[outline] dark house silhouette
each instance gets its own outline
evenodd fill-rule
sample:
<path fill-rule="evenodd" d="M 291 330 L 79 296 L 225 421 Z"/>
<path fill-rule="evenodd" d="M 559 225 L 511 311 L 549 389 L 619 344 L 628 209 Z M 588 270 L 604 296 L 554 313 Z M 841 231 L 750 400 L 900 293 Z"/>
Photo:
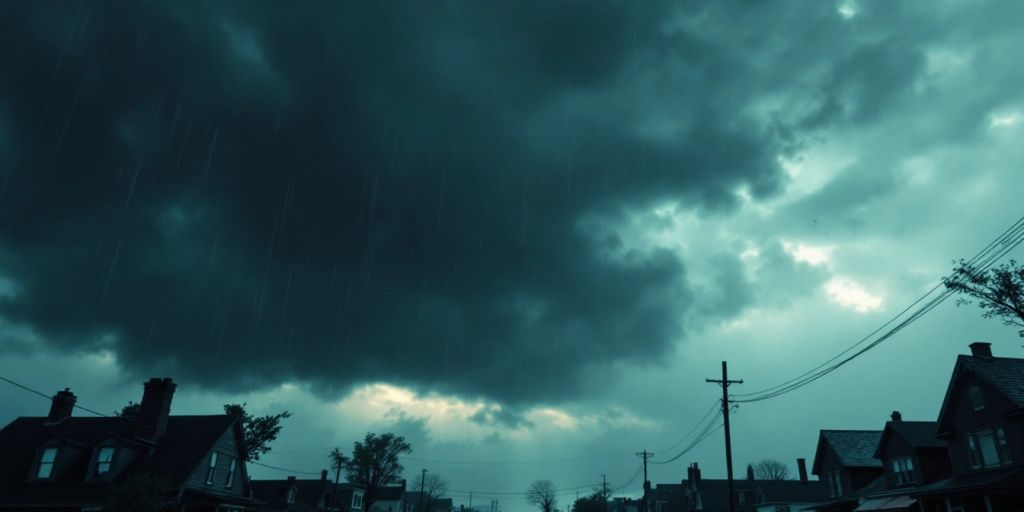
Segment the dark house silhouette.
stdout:
<path fill-rule="evenodd" d="M 319 479 L 296 479 L 293 475 L 284 480 L 253 480 L 251 484 L 255 498 L 263 504 L 260 510 L 270 512 L 311 512 L 318 511 L 359 512 L 363 511 L 362 500 L 362 490 L 350 484 L 336 484 L 328 480 L 326 469 Z"/>
<path fill-rule="evenodd" d="M 969 512 L 980 511 L 1011 511 L 1024 510 L 1024 359 L 993 357 L 989 343 L 975 342 L 970 345 L 971 355 L 958 355 L 933 434 L 947 443 L 952 472 L 952 477 L 918 487 L 912 494 L 920 499 L 927 510 L 943 510 Z"/>
<path fill-rule="evenodd" d="M 146 382 L 139 413 L 131 417 L 72 417 L 76 396 L 67 389 L 54 395 L 48 416 L 42 417 L 18 417 L 0 431 L 0 510 L 69 511 L 98 510 L 107 505 L 120 489 L 145 481 L 165 510 L 212 511 L 256 510 L 259 503 L 253 500 L 245 464 L 244 440 L 239 419 L 231 415 L 171 416 L 170 411 L 175 385 L 171 379 L 154 378 Z M 156 482 L 164 491 L 153 487 Z"/>
<path fill-rule="evenodd" d="M 734 492 L 736 496 L 737 511 L 754 511 L 769 508 L 773 511 L 796 512 L 805 506 L 821 502 L 828 496 L 824 482 L 808 480 L 803 459 L 797 459 L 801 478 L 797 480 L 755 480 L 752 468 L 748 467 L 747 478 L 734 480 Z M 649 493 L 651 512 L 688 512 L 692 511 L 713 512 L 729 512 L 728 491 L 728 481 L 724 479 L 704 479 L 701 475 L 701 469 L 696 462 L 687 467 L 687 479 L 678 484 L 657 484 Z"/>
<path fill-rule="evenodd" d="M 871 492 L 884 489 L 882 462 L 874 456 L 883 431 L 865 430 L 821 430 L 819 436 L 812 472 L 826 484 L 828 501 L 815 507 L 816 510 L 841 512 L 854 510 L 858 506 L 860 497 Z"/>

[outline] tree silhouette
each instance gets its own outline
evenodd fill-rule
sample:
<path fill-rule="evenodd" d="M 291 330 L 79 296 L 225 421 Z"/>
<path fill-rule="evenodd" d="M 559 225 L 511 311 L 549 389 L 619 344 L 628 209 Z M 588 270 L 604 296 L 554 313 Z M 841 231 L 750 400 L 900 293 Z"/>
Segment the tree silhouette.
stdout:
<path fill-rule="evenodd" d="M 435 473 L 428 473 L 424 479 L 423 474 L 421 474 L 416 477 L 412 486 L 413 490 L 423 489 L 423 511 L 432 511 L 434 501 L 444 496 L 448 491 L 448 481 L 444 479 L 439 475 Z"/>
<path fill-rule="evenodd" d="M 371 511 L 383 487 L 400 482 L 404 467 L 399 463 L 399 455 L 412 452 L 411 445 L 401 436 L 390 433 L 379 434 L 367 433 L 363 441 L 356 441 L 353 446 L 352 456 L 344 464 L 348 482 L 364 489 L 364 510 Z M 337 448 L 330 455 L 331 459 L 336 462 L 335 453 L 344 457 Z"/>
<path fill-rule="evenodd" d="M 1014 259 L 1005 264 L 986 270 L 973 265 L 962 259 L 956 263 L 952 274 L 942 280 L 948 289 L 970 296 L 977 300 L 985 318 L 1000 317 L 1006 325 L 1019 327 L 1018 335 L 1024 337 L 1024 267 L 1018 265 Z M 957 300 L 957 305 L 970 304 L 970 300 L 962 298 Z"/>
<path fill-rule="evenodd" d="M 258 461 L 260 456 L 270 451 L 270 443 L 277 439 L 281 428 L 280 421 L 291 416 L 289 412 L 285 411 L 279 414 L 256 417 L 246 412 L 245 408 L 246 404 L 224 404 L 224 413 L 241 417 L 246 453 L 246 462 Z"/>
<path fill-rule="evenodd" d="M 764 459 L 753 465 L 755 475 L 758 480 L 786 480 L 789 476 L 789 469 L 787 465 L 777 460 L 771 459 Z"/>
<path fill-rule="evenodd" d="M 527 490 L 526 501 L 531 505 L 537 506 L 543 512 L 553 512 L 556 504 L 556 489 L 554 484 L 549 480 L 537 480 L 532 483 Z"/>

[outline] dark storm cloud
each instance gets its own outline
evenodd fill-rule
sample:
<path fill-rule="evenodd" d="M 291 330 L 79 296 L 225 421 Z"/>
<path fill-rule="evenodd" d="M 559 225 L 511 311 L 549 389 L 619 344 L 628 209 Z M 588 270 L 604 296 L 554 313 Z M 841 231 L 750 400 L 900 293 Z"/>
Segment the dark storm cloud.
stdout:
<path fill-rule="evenodd" d="M 5 3 L 0 6 L 0 60 L 7 71 L 0 80 L 0 147 L 5 159 L 0 205 L 0 269 L 19 286 L 16 297 L 0 297 L 0 314 L 37 329 L 62 348 L 114 345 L 120 362 L 133 374 L 161 372 L 226 388 L 304 379 L 330 391 L 361 382 L 382 381 L 515 403 L 564 400 L 588 392 L 590 378 L 614 362 L 657 363 L 687 331 L 679 319 L 696 310 L 684 263 L 672 253 L 623 248 L 614 236 L 597 236 L 583 228 L 587 215 L 609 219 L 668 200 L 714 212 L 729 212 L 742 186 L 758 198 L 773 195 L 782 182 L 775 156 L 798 148 L 805 116 L 782 116 L 763 124 L 746 112 L 758 78 L 782 88 L 784 68 L 763 76 L 757 55 L 735 40 L 681 28 L 720 15 L 653 2 L 304 3 L 299 9 L 280 3 Z M 810 108 L 818 127 L 851 110 L 827 105 L 882 105 L 912 81 L 916 61 L 870 47 L 845 53 L 815 84 Z M 713 280 L 735 297 L 700 315 L 733 315 L 749 300 L 738 263 L 724 258 Z M 820 64 L 799 45 L 828 38 L 815 31 L 774 58 L 795 76 Z M 669 135 L 644 135 L 648 112 L 679 122 Z M 805 6 L 807 19 L 844 31 L 832 9 Z M 843 69 L 885 72 L 891 81 L 876 91 L 870 78 Z M 476 421 L 515 423 L 499 413 Z M 759 28 L 719 25 L 766 36 Z M 879 113 L 861 106 L 860 120 Z"/>

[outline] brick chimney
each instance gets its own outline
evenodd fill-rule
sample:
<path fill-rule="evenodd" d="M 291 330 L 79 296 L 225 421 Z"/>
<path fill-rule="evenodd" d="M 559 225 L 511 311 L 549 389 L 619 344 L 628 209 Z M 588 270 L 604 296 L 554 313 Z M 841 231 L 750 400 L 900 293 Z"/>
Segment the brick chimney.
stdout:
<path fill-rule="evenodd" d="M 746 469 L 747 474 L 747 478 L 750 482 L 751 481 L 755 480 L 755 476 L 754 469 L 749 463 Z"/>
<path fill-rule="evenodd" d="M 979 342 L 974 342 L 969 345 L 972 355 L 976 357 L 989 358 L 993 357 L 991 349 L 991 343 L 984 342 L 978 341 Z"/>
<path fill-rule="evenodd" d="M 144 392 L 136 420 L 135 431 L 136 437 L 153 441 L 158 441 L 166 429 L 171 403 L 176 386 L 170 378 L 152 378 L 144 384 Z"/>
<path fill-rule="evenodd" d="M 898 411 L 893 411 L 891 415 L 891 421 L 894 422 L 901 422 L 902 420 L 902 416 L 900 412 Z"/>
<path fill-rule="evenodd" d="M 697 462 L 693 462 L 693 479 L 698 483 L 700 482 L 701 478 L 701 472 L 699 466 Z"/>
<path fill-rule="evenodd" d="M 807 484 L 808 480 L 808 475 L 806 465 L 806 460 L 803 458 L 798 458 L 797 462 L 799 477 L 801 484 Z"/>
<path fill-rule="evenodd" d="M 50 409 L 47 418 L 47 423 L 56 423 L 72 416 L 73 411 L 76 401 L 76 396 L 67 387 L 63 391 L 59 391 L 53 396 Z"/>

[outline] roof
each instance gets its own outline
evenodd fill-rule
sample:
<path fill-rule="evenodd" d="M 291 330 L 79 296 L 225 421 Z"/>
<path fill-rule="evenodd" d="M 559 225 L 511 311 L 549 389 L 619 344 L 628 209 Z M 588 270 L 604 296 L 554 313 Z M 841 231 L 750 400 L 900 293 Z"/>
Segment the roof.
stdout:
<path fill-rule="evenodd" d="M 822 455 L 823 455 L 822 445 L 826 443 L 833 449 L 839 459 L 841 466 L 855 468 L 878 468 L 882 467 L 880 459 L 875 458 L 875 453 L 882 435 L 882 430 L 821 430 L 817 449 L 812 470 L 814 474 L 819 474 Z"/>
<path fill-rule="evenodd" d="M 883 455 L 882 449 L 890 435 L 897 435 L 906 442 L 914 449 L 947 449 L 947 441 L 934 437 L 937 422 L 931 421 L 887 421 L 874 455 L 876 459 L 881 459 Z"/>
<path fill-rule="evenodd" d="M 986 490 L 994 492 L 1000 491 L 1018 493 L 1024 488 L 1024 468 L 1016 467 L 1006 468 L 988 471 L 969 473 L 948 478 L 931 484 L 923 485 L 908 491 L 910 496 L 937 496 L 976 493 L 980 490 Z"/>
<path fill-rule="evenodd" d="M 944 426 L 946 422 L 947 409 L 950 405 L 950 401 L 960 379 L 965 372 L 970 373 L 1002 394 L 1017 407 L 1024 408 L 1024 358 L 987 357 L 968 355 L 959 355 L 942 404 L 936 428 L 937 432 L 947 430 Z"/>
<path fill-rule="evenodd" d="M 316 510 L 322 497 L 327 493 L 329 500 L 333 485 L 331 481 L 319 479 L 269 480 L 252 480 L 251 484 L 254 498 L 264 503 L 262 510 L 275 511 L 273 510 L 308 511 Z M 288 489 L 292 486 L 296 488 L 295 500 L 293 504 L 287 504 Z"/>
<path fill-rule="evenodd" d="M 110 482 L 85 482 L 89 457 L 78 457 L 58 473 L 53 481 L 44 483 L 27 482 L 27 476 L 39 446 L 54 438 L 71 447 L 77 447 L 90 454 L 93 446 L 106 439 L 116 438 L 127 445 L 147 448 L 151 446 L 132 439 L 135 417 L 71 417 L 55 424 L 46 424 L 47 417 L 18 417 L 0 431 L 0 453 L 4 454 L 0 467 L 0 503 L 12 504 L 100 503 L 107 499 Z M 131 474 L 142 472 L 165 479 L 172 488 L 179 487 L 223 434 L 234 425 L 237 417 L 222 414 L 205 416 L 169 416 L 165 433 L 149 455 L 136 462 L 116 477 L 115 482 L 122 481 Z"/>
<path fill-rule="evenodd" d="M 379 489 L 376 494 L 376 501 L 395 501 L 402 500 L 406 492 L 405 485 L 400 486 L 384 486 Z"/>
<path fill-rule="evenodd" d="M 824 482 L 818 481 L 808 481 L 804 484 L 798 480 L 748 480 L 745 485 L 755 491 L 758 503 L 814 503 L 826 500 L 829 496 L 829 490 Z"/>

